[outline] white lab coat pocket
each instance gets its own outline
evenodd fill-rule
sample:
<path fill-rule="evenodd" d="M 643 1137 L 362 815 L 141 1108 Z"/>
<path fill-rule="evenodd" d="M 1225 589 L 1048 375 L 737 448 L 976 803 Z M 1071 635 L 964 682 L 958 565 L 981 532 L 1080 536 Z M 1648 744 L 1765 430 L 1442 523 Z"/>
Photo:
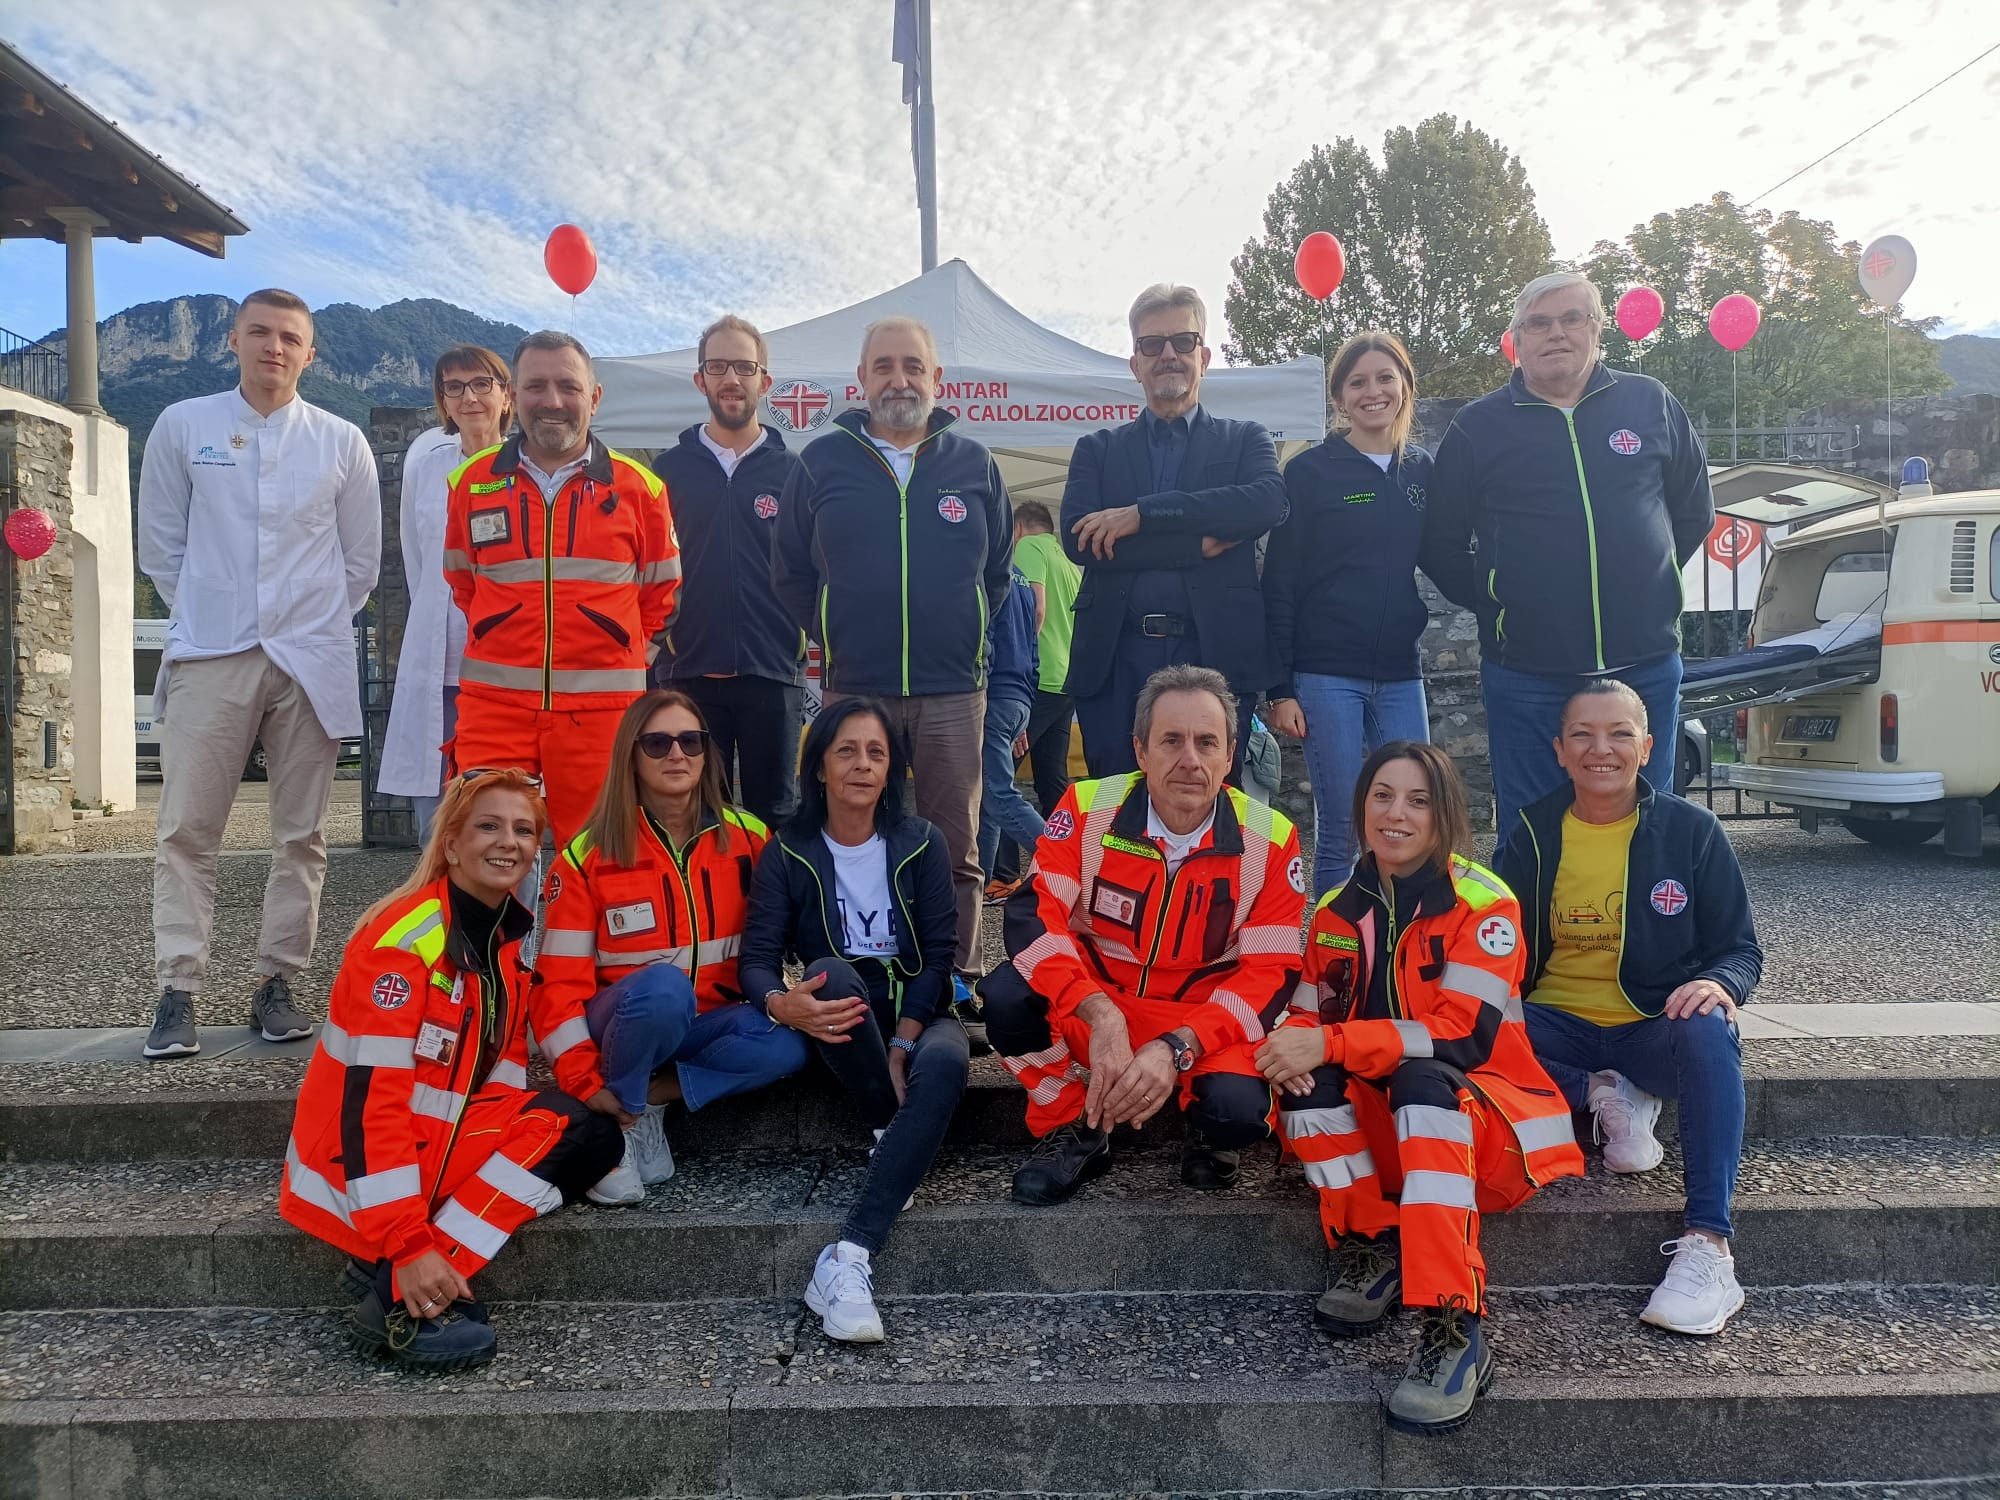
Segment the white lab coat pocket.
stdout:
<path fill-rule="evenodd" d="M 179 582 L 173 614 L 190 646 L 201 653 L 214 653 L 226 651 L 237 645 L 237 593 L 229 582 L 183 574 Z"/>

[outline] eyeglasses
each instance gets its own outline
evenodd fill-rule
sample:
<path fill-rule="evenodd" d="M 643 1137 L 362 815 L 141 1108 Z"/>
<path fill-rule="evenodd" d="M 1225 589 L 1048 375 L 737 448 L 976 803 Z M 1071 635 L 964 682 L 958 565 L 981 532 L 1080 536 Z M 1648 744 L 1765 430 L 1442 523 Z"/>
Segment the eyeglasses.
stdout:
<path fill-rule="evenodd" d="M 702 362 L 701 370 L 708 375 L 718 377 L 728 373 L 733 373 L 742 378 L 750 378 L 764 371 L 765 367 L 759 362 L 752 360 L 736 360 L 710 359 Z"/>
<path fill-rule="evenodd" d="M 512 774 L 518 776 L 538 793 L 544 791 L 544 784 L 540 775 L 517 768 L 505 767 L 477 767 L 464 770 L 459 773 L 459 780 L 469 782 L 484 776 L 500 774 Z"/>
<path fill-rule="evenodd" d="M 668 758 L 673 748 L 677 746 L 685 757 L 692 759 L 705 754 L 710 736 L 707 730 L 695 729 L 676 733 L 654 732 L 640 734 L 635 741 L 638 747 L 649 759 L 660 760 Z"/>
<path fill-rule="evenodd" d="M 459 398 L 469 393 L 480 396 L 490 395 L 497 385 L 505 385 L 496 376 L 482 375 L 464 379 L 445 379 L 441 386 L 443 393 L 449 398 Z"/>
<path fill-rule="evenodd" d="M 1559 319 L 1546 315 L 1532 315 L 1522 320 L 1520 326 L 1522 331 L 1532 336 L 1545 336 L 1559 324 L 1565 333 L 1573 333 L 1587 325 L 1596 324 L 1601 320 L 1584 311 L 1573 309 L 1562 314 Z"/>
<path fill-rule="evenodd" d="M 1159 356 L 1169 344 L 1177 354 L 1186 355 L 1193 353 L 1201 344 L 1202 334 L 1195 332 L 1180 332 L 1169 335 L 1149 335 L 1137 337 L 1134 342 L 1136 351 L 1141 357 L 1152 358 Z"/>

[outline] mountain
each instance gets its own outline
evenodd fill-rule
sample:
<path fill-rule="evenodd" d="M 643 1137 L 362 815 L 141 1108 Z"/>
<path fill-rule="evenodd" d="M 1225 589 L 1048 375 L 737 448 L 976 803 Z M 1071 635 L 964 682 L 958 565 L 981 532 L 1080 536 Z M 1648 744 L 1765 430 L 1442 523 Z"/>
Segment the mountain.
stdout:
<path fill-rule="evenodd" d="M 314 311 L 316 358 L 299 383 L 304 398 L 365 426 L 371 406 L 430 406 L 430 371 L 437 354 L 457 343 L 481 344 L 509 356 L 525 330 L 435 299 L 411 299 L 372 309 L 341 302 Z M 107 409 L 131 431 L 134 488 L 146 436 L 159 412 L 174 401 L 229 388 L 237 379 L 236 362 L 226 343 L 239 304 L 221 295 L 199 295 L 133 306 L 99 323 L 100 394 Z M 63 329 L 47 334 L 43 342 L 61 345 Z"/>
<path fill-rule="evenodd" d="M 2000 338 L 1976 335 L 1955 335 L 1942 340 L 1939 350 L 1939 365 L 1954 381 L 1953 394 L 2000 394 Z"/>

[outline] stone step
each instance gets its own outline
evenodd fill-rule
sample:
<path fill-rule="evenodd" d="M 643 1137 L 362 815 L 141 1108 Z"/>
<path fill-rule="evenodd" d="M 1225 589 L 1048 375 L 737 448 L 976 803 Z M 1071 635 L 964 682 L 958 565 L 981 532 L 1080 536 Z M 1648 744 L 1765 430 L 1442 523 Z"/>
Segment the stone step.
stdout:
<path fill-rule="evenodd" d="M 1227 1193 L 1194 1193 L 1178 1183 L 1178 1152 L 1165 1145 L 1124 1149 L 1114 1169 L 1060 1209 L 1025 1209 L 1007 1198 L 1018 1151 L 956 1147 L 939 1158 L 881 1261 L 880 1286 L 895 1293 L 1153 1290 L 1319 1290 L 1326 1280 L 1315 1198 L 1298 1169 L 1266 1146 L 1246 1152 L 1243 1182 Z M 276 1216 L 277 1162 L 0 1166 L 0 1307 L 320 1306 L 343 1258 Z M 489 1295 L 514 1300 L 665 1301 L 794 1292 L 858 1191 L 866 1165 L 861 1151 L 758 1151 L 692 1156 L 641 1205 L 615 1210 L 580 1203 L 529 1226 L 481 1280 Z M 2000 1283 L 2000 1139 L 1850 1138 L 1748 1143 L 1736 1203 L 1739 1275 L 1760 1285 Z M 1555 1182 L 1516 1213 L 1485 1220 L 1483 1245 L 1494 1281 L 1647 1285 L 1661 1274 L 1660 1244 L 1680 1232 L 1683 1187 L 1677 1147 L 1658 1170 L 1641 1176 L 1612 1176 L 1592 1152 L 1589 1177 Z"/>
<path fill-rule="evenodd" d="M 184 1074 L 191 1087 L 175 1087 L 172 1063 L 143 1075 L 150 1088 L 71 1087 L 61 1092 L 33 1086 L 36 1068 L 0 1068 L 0 1160 L 12 1162 L 125 1162 L 142 1160 L 260 1158 L 281 1157 L 290 1126 L 298 1067 L 290 1062 L 222 1064 Z M 1746 1136 L 1775 1139 L 1827 1136 L 1986 1136 L 2000 1131 L 2000 1056 L 1977 1063 L 1902 1069 L 1825 1065 L 1746 1075 Z M 812 1073 L 797 1081 L 719 1103 L 695 1115 L 673 1110 L 669 1127 L 676 1152 L 748 1148 L 817 1149 L 828 1142 L 863 1143 L 867 1138 L 851 1106 L 824 1075 Z M 979 1059 L 952 1126 L 953 1142 L 1025 1146 L 1024 1101 L 1018 1085 L 994 1059 Z M 1148 1126 L 1147 1135 L 1167 1139 L 1179 1135 L 1180 1116 L 1168 1110 Z M 260 1070 L 269 1068 L 276 1086 L 260 1086 Z M 1671 1129 L 1675 1110 L 1669 1105 L 1663 1129 Z"/>
<path fill-rule="evenodd" d="M 347 1350 L 336 1316 L 312 1310 L 0 1314 L 0 1461 L 10 1492 L 52 1497 L 263 1497 L 275 1494 L 549 1496 L 628 1494 L 876 1495 L 904 1491 L 1322 1491 L 1334 1487 L 1705 1485 L 1963 1479 L 2000 1472 L 2000 1290 L 1940 1287 L 1902 1290 L 1757 1290 L 1723 1336 L 1688 1340 L 1637 1323 L 1643 1292 L 1596 1289 L 1496 1290 L 1487 1320 L 1499 1378 L 1468 1426 L 1446 1437 L 1416 1438 L 1386 1428 L 1382 1404 L 1413 1348 L 1415 1321 L 1405 1313 L 1367 1340 L 1333 1341 L 1312 1330 L 1309 1294 L 997 1295 L 882 1299 L 888 1343 L 860 1348 L 830 1343 L 795 1298 L 663 1305 L 495 1304 L 501 1355 L 483 1371 L 426 1379 L 365 1363 Z"/>

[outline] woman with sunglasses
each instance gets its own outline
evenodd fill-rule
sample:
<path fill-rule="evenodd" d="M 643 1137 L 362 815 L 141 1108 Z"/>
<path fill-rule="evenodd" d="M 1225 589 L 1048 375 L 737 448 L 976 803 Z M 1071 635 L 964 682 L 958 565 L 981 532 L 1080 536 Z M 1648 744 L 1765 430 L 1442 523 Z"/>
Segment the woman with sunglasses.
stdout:
<path fill-rule="evenodd" d="M 821 708 L 802 747 L 800 808 L 759 860 L 742 954 L 743 989 L 772 1019 L 804 1036 L 854 1100 L 876 1141 L 859 1196 L 849 1209 L 838 1239 L 821 1251 L 804 1298 L 830 1338 L 879 1343 L 884 1330 L 872 1297 L 872 1260 L 929 1168 L 966 1084 L 969 1038 L 948 1004 L 957 924 L 949 858 L 941 832 L 906 810 L 908 759 L 879 702 L 843 697 Z M 787 959 L 803 965 L 801 982 L 789 986 L 782 974 Z"/>
<path fill-rule="evenodd" d="M 344 952 L 321 1033 L 301 1087 L 283 1173 L 279 1210 L 289 1222 L 349 1253 L 348 1284 L 358 1297 L 348 1319 L 356 1347 L 413 1368 L 443 1372 L 483 1365 L 495 1355 L 495 1337 L 470 1281 L 521 1225 L 581 1196 L 619 1157 L 618 1104 L 604 1084 L 580 1013 L 543 985 L 532 985 L 518 950 L 534 919 L 511 895 L 538 848 L 547 817 L 537 782 L 521 770 L 468 771 L 444 788 L 429 843 L 410 877 L 365 912 Z M 560 1091 L 531 1089 L 527 1073 L 529 1027 L 551 1054 Z"/>
<path fill-rule="evenodd" d="M 769 835 L 762 821 L 728 803 L 720 760 L 700 710 L 685 693 L 667 688 L 645 693 L 626 710 L 614 736 L 610 771 L 587 825 L 554 861 L 545 892 L 547 922 L 536 962 L 537 976 L 561 1006 L 582 1012 L 606 1081 L 629 1120 L 623 1161 L 589 1192 L 593 1201 L 609 1205 L 636 1203 L 675 1170 L 664 1132 L 665 1104 L 679 1099 L 691 1110 L 795 1074 L 808 1060 L 806 1040 L 746 1001 L 737 973 L 754 867 Z M 576 1034 L 538 1040 L 552 1059 L 585 1039 Z"/>
<path fill-rule="evenodd" d="M 454 602 L 443 574 L 443 541 L 451 472 L 469 457 L 499 444 L 512 422 L 513 406 L 507 366 L 497 353 L 479 346 L 459 345 L 440 355 L 433 372 L 434 401 L 443 425 L 415 437 L 404 456 L 400 491 L 401 541 L 409 604 L 378 780 L 378 791 L 412 798 L 418 841 L 423 843 L 438 806 L 444 768 L 441 747 L 451 739 L 455 728 L 459 665 L 465 647 L 466 619 Z"/>

